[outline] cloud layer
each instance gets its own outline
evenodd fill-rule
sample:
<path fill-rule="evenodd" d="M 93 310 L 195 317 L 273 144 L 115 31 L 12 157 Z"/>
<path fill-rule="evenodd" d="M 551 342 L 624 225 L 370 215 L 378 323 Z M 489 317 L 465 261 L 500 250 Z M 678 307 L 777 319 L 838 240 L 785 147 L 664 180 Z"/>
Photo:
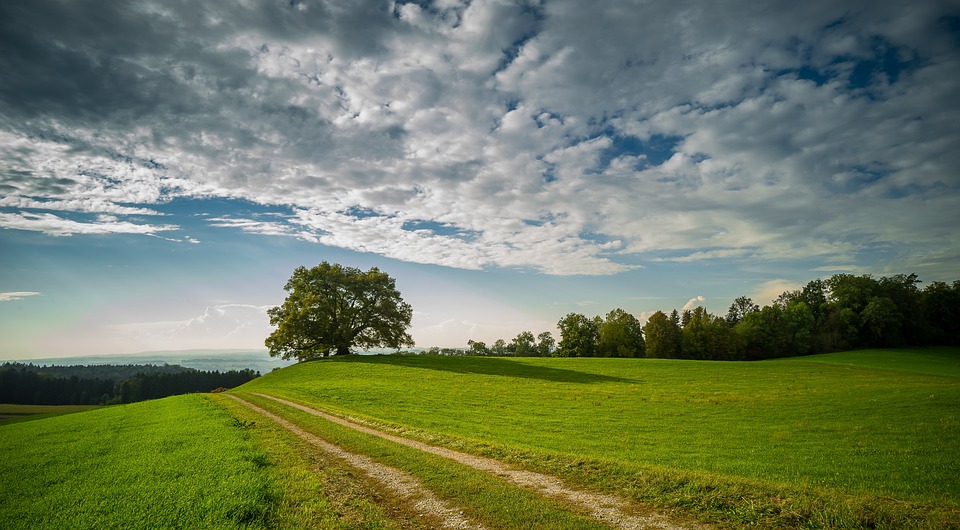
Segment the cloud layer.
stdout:
<path fill-rule="evenodd" d="M 614 274 L 653 261 L 807 261 L 820 270 L 916 271 L 931 279 L 954 273 L 960 248 L 955 228 L 959 219 L 960 117 L 960 10 L 938 2 L 767 2 L 588 3 L 569 1 L 367 2 L 329 0 L 230 4 L 182 2 L 3 1 L 0 12 L 0 227 L 58 235 L 132 233 L 191 240 L 180 219 L 160 215 L 165 204 L 184 198 L 243 199 L 285 212 L 268 221 L 223 215 L 207 220 L 212 227 L 307 240 L 409 261 L 469 269 L 509 267 L 559 274 Z"/>

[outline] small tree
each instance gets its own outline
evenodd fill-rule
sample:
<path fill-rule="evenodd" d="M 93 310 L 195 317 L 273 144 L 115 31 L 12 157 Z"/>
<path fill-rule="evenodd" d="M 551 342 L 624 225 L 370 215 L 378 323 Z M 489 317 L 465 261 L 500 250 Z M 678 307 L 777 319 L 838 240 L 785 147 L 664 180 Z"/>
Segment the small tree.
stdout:
<path fill-rule="evenodd" d="M 539 356 L 546 357 L 552 354 L 556 344 L 556 342 L 553 336 L 548 330 L 539 334 L 537 338 L 538 339 L 537 350 Z"/>
<path fill-rule="evenodd" d="M 520 357 L 525 357 L 533 356 L 537 355 L 535 338 L 531 331 L 523 331 L 516 336 L 512 341 L 510 345 L 514 355 Z"/>
<path fill-rule="evenodd" d="M 553 355 L 560 357 L 596 357 L 596 349 L 599 338 L 599 324 L 597 319 L 589 319 L 582 314 L 570 313 L 558 322 L 561 338 Z"/>
<path fill-rule="evenodd" d="M 280 356 L 285 359 L 294 357 L 301 361 L 328 355 L 333 352 L 337 355 L 349 354 L 352 347 L 370 348 L 375 347 L 401 348 L 415 345 L 407 330 L 412 318 L 412 307 L 402 300 L 393 278 L 374 267 L 367 271 L 324 262 L 313 268 L 298 267 L 284 288 L 289 294 L 282 305 L 269 309 L 270 324 L 277 327 L 265 341 L 271 356 Z"/>
<path fill-rule="evenodd" d="M 478 341 L 468 340 L 468 348 L 469 346 L 468 354 L 476 356 L 487 356 L 491 354 L 490 350 L 483 341 Z"/>

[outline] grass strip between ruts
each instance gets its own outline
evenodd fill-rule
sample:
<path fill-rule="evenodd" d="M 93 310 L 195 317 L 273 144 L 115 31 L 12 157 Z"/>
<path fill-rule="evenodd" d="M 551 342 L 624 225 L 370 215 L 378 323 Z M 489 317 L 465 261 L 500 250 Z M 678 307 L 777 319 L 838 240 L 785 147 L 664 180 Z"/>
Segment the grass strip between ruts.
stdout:
<path fill-rule="evenodd" d="M 305 412 L 244 392 L 236 392 L 240 397 L 289 420 L 315 435 L 349 451 L 364 455 L 382 463 L 409 473 L 417 478 L 439 497 L 462 508 L 468 517 L 490 528 L 507 529 L 549 528 L 554 529 L 597 529 L 609 527 L 584 515 L 574 508 L 558 501 L 547 499 L 488 474 L 450 460 L 392 442 L 339 425 Z"/>

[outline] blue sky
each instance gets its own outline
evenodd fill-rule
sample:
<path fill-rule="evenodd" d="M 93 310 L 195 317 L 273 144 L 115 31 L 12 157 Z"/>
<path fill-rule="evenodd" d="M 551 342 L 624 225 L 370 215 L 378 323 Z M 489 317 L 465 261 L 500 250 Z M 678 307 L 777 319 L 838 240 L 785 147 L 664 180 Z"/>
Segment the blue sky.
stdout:
<path fill-rule="evenodd" d="M 721 315 L 736 296 L 748 295 L 761 304 L 812 279 L 842 272 L 880 275 L 915 272 L 925 281 L 960 279 L 960 102 L 960 5 L 950 2 L 708 2 L 455 1 L 260 1 L 243 5 L 168 1 L 13 1 L 0 3 L 0 250 L 0 359 L 206 348 L 258 348 L 270 331 L 265 310 L 283 301 L 283 285 L 295 267 L 328 261 L 389 272 L 415 312 L 411 333 L 419 346 L 464 346 L 468 340 L 510 339 L 521 331 L 555 331 L 556 321 L 571 310 L 594 316 L 620 306 L 638 316 L 699 304 Z"/>

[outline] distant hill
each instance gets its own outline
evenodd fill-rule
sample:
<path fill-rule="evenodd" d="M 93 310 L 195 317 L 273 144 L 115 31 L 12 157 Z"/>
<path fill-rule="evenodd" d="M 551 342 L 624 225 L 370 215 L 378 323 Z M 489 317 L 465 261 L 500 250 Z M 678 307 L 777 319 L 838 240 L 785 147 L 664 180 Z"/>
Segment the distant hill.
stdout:
<path fill-rule="evenodd" d="M 37 359 L 10 360 L 12 362 L 31 363 L 37 365 L 68 366 L 73 365 L 129 364 L 142 365 L 149 364 L 156 365 L 173 364 L 205 371 L 224 371 L 249 369 L 264 374 L 273 370 L 294 364 L 294 362 L 270 357 L 265 349 L 255 350 L 207 349 L 205 350 L 188 350 L 144 352 L 132 354 L 118 354 Z"/>

